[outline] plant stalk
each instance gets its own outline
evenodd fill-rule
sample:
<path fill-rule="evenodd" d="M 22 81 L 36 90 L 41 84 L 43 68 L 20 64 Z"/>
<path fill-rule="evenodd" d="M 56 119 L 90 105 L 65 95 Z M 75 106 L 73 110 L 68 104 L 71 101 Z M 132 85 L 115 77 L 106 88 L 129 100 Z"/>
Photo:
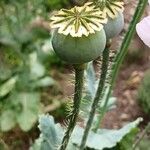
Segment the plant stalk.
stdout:
<path fill-rule="evenodd" d="M 102 120 L 107 108 L 107 103 L 108 105 L 109 98 L 106 97 L 108 96 L 104 97 L 103 96 L 101 97 L 104 101 L 104 103 L 103 107 L 99 109 L 101 113 L 98 114 L 98 118 L 96 122 L 95 121 L 95 125 L 93 129 L 94 132 L 98 132 L 97 131 L 100 127 Z M 104 89 L 104 93 L 105 91 L 106 90 L 107 91 L 109 92 L 110 85 L 107 85 L 105 90 Z"/>
<path fill-rule="evenodd" d="M 66 149 L 69 142 L 69 138 L 70 139 L 72 133 L 77 121 L 77 119 L 79 112 L 80 105 L 82 96 L 83 80 L 84 76 L 84 72 L 85 64 L 81 64 L 83 65 L 74 65 L 75 73 L 75 87 L 74 102 L 72 113 L 69 117 L 69 126 L 68 124 L 67 130 L 63 138 L 61 146 L 59 150 L 64 150 Z"/>
<path fill-rule="evenodd" d="M 109 49 L 106 45 L 106 47 L 103 53 L 102 69 L 102 72 L 100 76 L 100 79 L 97 91 L 94 99 L 92 104 L 89 116 L 85 129 L 82 139 L 80 147 L 80 150 L 84 150 L 88 136 L 90 130 L 94 119 L 95 114 L 97 107 L 98 104 L 103 90 L 105 84 L 105 80 L 106 78 L 108 65 L 109 59 Z"/>
<path fill-rule="evenodd" d="M 145 129 L 143 131 L 141 135 L 134 145 L 133 146 L 133 150 L 135 150 L 143 139 L 150 129 L 150 122 L 149 122 Z"/>
<path fill-rule="evenodd" d="M 148 2 L 148 0 L 139 0 L 139 2 L 134 14 L 133 18 L 130 24 L 128 31 L 125 36 L 119 51 L 115 58 L 114 63 L 112 67 L 111 75 L 109 75 L 113 78 L 110 79 L 110 84 L 108 93 L 106 98 L 104 107 L 102 108 L 102 112 L 100 116 L 100 118 L 96 124 L 100 124 L 102 119 L 103 118 L 106 111 L 107 105 L 108 104 L 111 93 L 114 86 L 115 81 L 118 74 L 118 72 L 123 61 L 128 51 L 128 48 L 134 35 L 135 31 L 136 25 L 139 21 L 141 17 Z"/>

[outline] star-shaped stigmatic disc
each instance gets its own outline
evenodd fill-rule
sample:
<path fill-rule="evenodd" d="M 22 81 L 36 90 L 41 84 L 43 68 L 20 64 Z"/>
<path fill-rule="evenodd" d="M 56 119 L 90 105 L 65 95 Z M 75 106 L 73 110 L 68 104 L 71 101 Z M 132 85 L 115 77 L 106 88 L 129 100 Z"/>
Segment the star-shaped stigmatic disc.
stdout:
<path fill-rule="evenodd" d="M 96 8 L 100 8 L 100 10 L 104 13 L 102 14 L 106 17 L 109 17 L 113 19 L 117 17 L 119 12 L 123 12 L 124 10 L 124 2 L 121 0 L 94 0 L 94 2 L 89 2 L 84 5 L 89 6 Z"/>
<path fill-rule="evenodd" d="M 51 20 L 50 27 L 58 30 L 58 33 L 66 35 L 70 35 L 73 37 L 78 37 L 87 36 L 90 34 L 94 33 L 103 29 L 103 24 L 107 23 L 107 19 L 100 10 L 93 7 L 91 7 L 84 5 L 86 6 L 80 7 L 75 6 L 74 8 L 67 10 L 69 9 L 62 9 L 55 14 L 55 15 L 51 17 Z"/>

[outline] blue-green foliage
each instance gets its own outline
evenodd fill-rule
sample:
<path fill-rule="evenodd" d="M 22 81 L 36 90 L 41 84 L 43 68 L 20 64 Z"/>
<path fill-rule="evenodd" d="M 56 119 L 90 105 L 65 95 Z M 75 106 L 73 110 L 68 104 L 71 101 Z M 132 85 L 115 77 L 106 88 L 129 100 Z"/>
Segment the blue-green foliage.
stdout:
<path fill-rule="evenodd" d="M 52 116 L 46 115 L 41 115 L 39 119 L 39 126 L 38 126 L 41 132 L 39 139 L 37 139 L 35 143 L 30 150 L 52 150 L 57 149 L 59 145 L 61 142 L 63 135 L 63 131 L 61 126 L 59 125 L 61 124 L 55 124 L 54 119 Z"/>
<path fill-rule="evenodd" d="M 85 71 L 85 88 L 84 95 L 81 102 L 80 110 L 80 114 L 83 119 L 86 120 L 88 116 L 91 106 L 93 100 L 96 92 L 96 88 L 97 90 L 99 80 L 96 78 L 96 74 L 93 64 L 93 62 L 89 62 Z M 104 88 L 103 95 L 101 99 L 101 101 L 97 107 L 97 112 L 98 114 L 100 110 L 101 111 L 104 106 L 106 101 L 107 91 L 108 91 L 107 88 Z M 111 109 L 115 108 L 116 99 L 115 97 L 111 97 L 108 102 L 106 107 L 106 111 L 110 111 Z M 96 117 L 96 119 L 95 122 L 97 119 Z"/>
<path fill-rule="evenodd" d="M 91 131 L 88 138 L 86 145 L 86 148 L 89 149 L 103 150 L 104 149 L 112 150 L 116 148 L 116 147 L 120 147 L 120 149 L 116 149 L 117 150 L 126 150 L 127 147 L 125 143 L 129 140 L 131 140 L 132 134 L 133 136 L 133 131 L 137 131 L 136 128 L 141 121 L 141 118 L 137 119 L 137 120 L 126 125 L 122 128 L 118 130 L 114 130 L 102 129 L 95 133 Z M 39 137 L 30 149 L 31 150 L 54 150 L 58 148 L 60 146 L 61 140 L 63 136 L 64 130 L 59 124 L 55 124 L 54 121 L 53 117 L 48 115 L 42 115 L 39 120 L 39 128 L 41 132 L 40 136 Z M 84 130 L 85 129 L 77 125 L 74 130 L 69 143 L 67 150 L 76 150 L 79 145 L 80 145 L 82 137 Z M 133 142 L 130 146 L 131 148 L 132 146 Z"/>
<path fill-rule="evenodd" d="M 129 132 L 131 133 L 129 133 L 123 138 L 121 142 L 120 142 L 113 148 L 110 150 L 133 150 L 133 146 L 136 138 L 136 136 L 139 130 L 137 127 L 133 129 Z M 104 149 L 107 150 L 109 149 Z"/>

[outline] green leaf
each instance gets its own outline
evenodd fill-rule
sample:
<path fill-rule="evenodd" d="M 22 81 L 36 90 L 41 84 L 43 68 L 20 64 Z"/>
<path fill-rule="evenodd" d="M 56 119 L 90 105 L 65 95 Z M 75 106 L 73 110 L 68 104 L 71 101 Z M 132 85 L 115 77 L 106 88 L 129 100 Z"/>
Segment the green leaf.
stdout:
<path fill-rule="evenodd" d="M 5 96 L 13 89 L 15 85 L 17 80 L 17 76 L 13 77 L 8 80 L 0 86 L 0 98 Z"/>
<path fill-rule="evenodd" d="M 87 68 L 85 72 L 86 81 L 85 85 L 86 85 L 85 89 L 85 93 L 83 98 L 82 99 L 80 109 L 80 117 L 82 117 L 82 119 L 86 120 L 89 114 L 89 113 L 91 106 L 93 100 L 96 92 L 96 90 L 98 86 L 99 80 L 96 80 L 96 74 L 94 69 L 93 62 L 89 62 L 91 63 L 88 63 Z M 103 91 L 103 97 L 102 97 L 100 102 L 97 107 L 97 110 L 98 114 L 100 110 L 100 113 L 105 105 L 106 112 L 107 111 L 109 111 L 115 108 L 116 108 L 116 98 L 114 97 L 110 97 L 108 103 L 107 101 L 107 105 L 106 106 L 106 101 L 107 95 L 109 91 L 108 90 L 109 87 L 107 88 Z M 97 119 L 96 117 L 95 120 Z"/>
<path fill-rule="evenodd" d="M 31 150 L 53 150 L 57 149 L 61 142 L 63 135 L 63 130 L 59 124 L 55 124 L 53 117 L 48 115 L 41 115 L 39 119 L 39 128 L 41 132 L 39 139 L 37 139 L 35 143 L 30 149 Z"/>
<path fill-rule="evenodd" d="M 0 130 L 4 132 L 8 131 L 13 128 L 16 124 L 16 115 L 14 111 L 12 110 L 5 110 L 7 111 L 3 111 L 0 118 Z"/>
<path fill-rule="evenodd" d="M 133 144 L 136 136 L 139 130 L 137 127 L 133 128 L 121 141 L 121 142 L 118 143 L 116 147 L 115 146 L 113 150 L 132 150 L 133 148 Z"/>
<path fill-rule="evenodd" d="M 108 94 L 110 87 L 111 86 L 107 85 L 104 91 L 102 98 L 102 103 L 101 101 L 99 109 L 101 112 L 103 108 L 105 111 L 108 111 L 114 108 L 116 108 L 116 99 L 117 101 L 116 97 L 109 97 L 109 99 L 107 99 Z"/>
<path fill-rule="evenodd" d="M 39 113 L 40 107 L 39 108 L 40 104 L 40 95 L 37 93 L 27 93 L 23 92 L 25 93 L 18 93 L 15 95 L 14 96 L 14 100 L 19 102 L 19 103 L 21 107 L 21 112 L 19 111 L 16 117 L 17 119 L 17 121 L 23 131 L 27 131 L 30 130 L 34 123 L 37 121 Z"/>
<path fill-rule="evenodd" d="M 41 150 L 41 148 L 42 138 L 38 138 L 40 139 L 36 139 L 35 143 L 31 146 L 29 150 Z"/>
<path fill-rule="evenodd" d="M 119 130 L 115 130 L 101 129 L 96 133 L 95 133 L 91 131 L 87 140 L 86 146 L 89 148 L 92 148 L 98 150 L 103 150 L 105 148 L 112 148 L 116 146 L 119 142 L 137 126 L 142 120 L 143 119 L 139 118 L 137 120 L 128 124 Z M 82 136 L 84 131 L 84 129 L 78 126 L 76 126 L 76 127 L 73 134 L 72 138 L 72 142 L 75 144 L 80 145 Z"/>
<path fill-rule="evenodd" d="M 116 104 L 117 98 L 115 97 L 110 97 L 107 104 L 106 109 L 106 111 L 109 111 L 115 108 L 116 108 Z M 101 109 L 103 107 L 105 103 L 104 99 L 103 98 L 101 105 Z"/>
<path fill-rule="evenodd" d="M 85 71 L 85 80 L 86 78 L 85 82 L 86 80 L 85 85 L 85 91 L 84 96 L 81 101 L 80 112 L 80 117 L 84 119 L 87 119 L 91 106 L 92 102 L 96 92 L 96 87 L 98 82 L 96 80 L 96 76 L 93 65 L 93 62 L 90 62 L 90 64 L 89 62 Z"/>
<path fill-rule="evenodd" d="M 54 79 L 53 79 L 50 77 L 45 77 L 43 78 L 38 80 L 33 83 L 33 87 L 37 88 L 38 87 L 45 87 L 54 85 L 55 83 Z"/>
<path fill-rule="evenodd" d="M 78 150 L 78 147 L 72 143 L 70 141 L 66 149 L 67 150 Z"/>
<path fill-rule="evenodd" d="M 95 71 L 93 66 L 93 62 L 89 62 L 91 63 L 88 63 L 87 68 L 85 72 L 85 74 L 87 85 L 86 84 L 87 88 L 87 89 L 92 98 L 95 96 L 96 90 L 96 85 L 95 87 L 96 83 L 96 76 Z"/>
<path fill-rule="evenodd" d="M 6 80 L 11 77 L 12 73 L 12 71 L 7 65 L 0 62 L 0 82 Z M 1 56 L 0 58 L 1 60 Z M 0 53 L 0 55 L 1 55 L 1 54 Z"/>
<path fill-rule="evenodd" d="M 45 68 L 44 67 L 40 62 L 38 59 L 37 54 L 36 52 L 32 52 L 34 53 L 30 54 L 29 60 L 30 70 L 30 77 L 32 80 L 36 80 L 41 77 L 44 76 L 45 72 Z"/>

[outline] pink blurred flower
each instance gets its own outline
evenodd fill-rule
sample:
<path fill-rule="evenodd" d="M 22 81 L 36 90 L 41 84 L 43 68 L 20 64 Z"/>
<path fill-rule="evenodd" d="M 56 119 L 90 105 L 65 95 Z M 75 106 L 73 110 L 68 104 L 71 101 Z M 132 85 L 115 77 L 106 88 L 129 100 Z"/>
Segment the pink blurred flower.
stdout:
<path fill-rule="evenodd" d="M 146 45 L 150 47 L 150 16 L 146 17 L 140 22 L 136 25 L 136 29 L 137 33 L 142 40 Z M 149 4 L 150 4 L 150 0 L 149 0 Z"/>

